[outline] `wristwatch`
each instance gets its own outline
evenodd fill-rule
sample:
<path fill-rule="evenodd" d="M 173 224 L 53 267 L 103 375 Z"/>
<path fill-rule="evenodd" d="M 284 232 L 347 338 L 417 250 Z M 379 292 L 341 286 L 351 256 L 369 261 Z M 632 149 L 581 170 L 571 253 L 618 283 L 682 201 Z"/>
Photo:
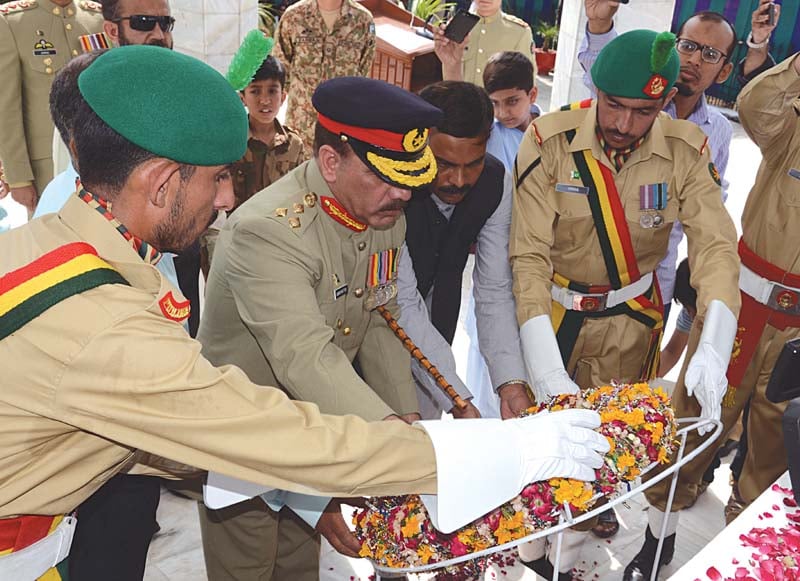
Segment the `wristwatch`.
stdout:
<path fill-rule="evenodd" d="M 762 43 L 757 43 L 754 41 L 752 32 L 751 30 L 747 38 L 746 43 L 749 48 L 755 49 L 759 49 L 763 48 L 769 44 L 769 35 Z"/>

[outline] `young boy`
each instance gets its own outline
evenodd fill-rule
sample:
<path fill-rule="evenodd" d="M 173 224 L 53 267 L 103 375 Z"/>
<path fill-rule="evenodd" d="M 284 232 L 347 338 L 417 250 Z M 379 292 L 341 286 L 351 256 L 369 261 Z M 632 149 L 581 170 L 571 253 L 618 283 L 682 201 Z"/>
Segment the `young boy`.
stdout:
<path fill-rule="evenodd" d="M 529 124 L 542 113 L 535 103 L 538 91 L 535 85 L 534 69 L 531 60 L 522 53 L 513 51 L 498 52 L 489 58 L 483 74 L 484 86 L 494 107 L 495 119 L 487 146 L 487 151 L 502 161 L 508 171 L 513 171 L 513 166 L 522 137 Z"/>
<path fill-rule="evenodd" d="M 277 120 L 277 115 L 287 95 L 284 89 L 286 74 L 283 65 L 274 56 L 267 56 L 247 86 L 239 91 L 240 97 L 248 111 L 249 135 L 247 149 L 243 158 L 234 165 L 232 171 L 235 200 L 233 211 L 256 193 L 279 179 L 306 159 L 303 142 L 298 133 L 292 129 L 284 126 Z M 208 274 L 216 239 L 224 219 L 222 215 L 201 237 L 202 268 L 205 278 Z"/>

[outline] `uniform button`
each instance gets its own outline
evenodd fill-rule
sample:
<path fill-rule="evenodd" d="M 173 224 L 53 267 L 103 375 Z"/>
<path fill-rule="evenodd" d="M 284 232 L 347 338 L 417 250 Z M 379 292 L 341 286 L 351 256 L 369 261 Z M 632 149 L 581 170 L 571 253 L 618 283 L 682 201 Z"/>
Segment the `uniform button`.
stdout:
<path fill-rule="evenodd" d="M 341 319 L 337 319 L 336 326 L 337 328 L 341 329 L 343 325 L 343 321 Z"/>
<path fill-rule="evenodd" d="M 74 11 L 70 8 L 67 9 L 67 14 L 68 16 L 72 16 L 74 15 Z"/>
<path fill-rule="evenodd" d="M 360 298 L 363 296 L 364 292 L 362 288 L 357 288 L 354 292 L 354 294 L 356 298 Z"/>
<path fill-rule="evenodd" d="M 51 74 L 53 73 L 53 69 L 50 67 L 46 67 L 45 70 L 46 74 Z"/>
<path fill-rule="evenodd" d="M 481 34 L 486 34 L 486 29 L 481 29 Z"/>
<path fill-rule="evenodd" d="M 52 64 L 52 59 L 49 57 L 48 57 L 44 59 L 43 62 L 46 66 L 48 66 Z"/>
<path fill-rule="evenodd" d="M 76 49 L 73 49 L 71 52 L 73 56 L 77 56 L 79 53 L 80 52 Z"/>
<path fill-rule="evenodd" d="M 61 9 L 58 7 L 54 7 L 52 11 L 52 13 L 56 15 L 60 15 L 61 13 Z"/>
<path fill-rule="evenodd" d="M 366 243 L 363 241 L 358 243 L 358 250 L 361 251 L 363 251 L 366 247 Z"/>
<path fill-rule="evenodd" d="M 348 336 L 351 332 L 351 328 L 349 327 L 345 327 L 342 332 L 345 336 Z"/>
<path fill-rule="evenodd" d="M 70 31 L 71 29 L 72 31 L 72 25 L 69 23 L 68 22 L 65 26 L 66 30 Z"/>
<path fill-rule="evenodd" d="M 476 71 L 479 75 L 481 73 L 481 69 L 479 68 L 477 68 Z"/>
<path fill-rule="evenodd" d="M 484 52 L 482 48 L 479 48 L 478 51 L 479 54 L 482 54 Z"/>

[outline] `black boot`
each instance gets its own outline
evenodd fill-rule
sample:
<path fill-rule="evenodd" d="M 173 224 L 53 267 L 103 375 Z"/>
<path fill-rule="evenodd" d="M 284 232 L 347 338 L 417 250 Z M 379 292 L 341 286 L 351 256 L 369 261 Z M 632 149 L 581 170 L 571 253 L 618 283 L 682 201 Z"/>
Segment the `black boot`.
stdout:
<path fill-rule="evenodd" d="M 651 533 L 649 525 L 646 530 L 645 541 L 639 552 L 624 570 L 623 581 L 650 581 L 653 569 L 658 543 L 658 539 Z M 674 533 L 664 539 L 661 555 L 659 561 L 658 570 L 663 566 L 667 565 L 673 560 L 676 535 Z"/>
<path fill-rule="evenodd" d="M 543 556 L 534 561 L 521 561 L 525 566 L 532 570 L 545 580 L 549 581 L 553 578 L 554 568 L 546 556 Z M 559 572 L 558 579 L 560 581 L 572 581 L 572 575 L 569 573 L 563 573 Z"/>

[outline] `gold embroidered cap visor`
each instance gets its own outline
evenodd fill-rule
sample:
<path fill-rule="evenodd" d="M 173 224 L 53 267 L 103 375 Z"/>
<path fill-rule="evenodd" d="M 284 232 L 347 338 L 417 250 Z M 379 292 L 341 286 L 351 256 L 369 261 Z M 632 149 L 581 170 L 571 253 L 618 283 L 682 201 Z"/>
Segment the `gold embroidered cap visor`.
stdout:
<path fill-rule="evenodd" d="M 388 184 L 405 189 L 417 189 L 431 184 L 436 177 L 437 167 L 434 155 L 427 142 L 421 150 L 414 152 L 399 152 L 374 146 L 348 136 L 348 142 L 357 156 L 381 179 Z"/>

